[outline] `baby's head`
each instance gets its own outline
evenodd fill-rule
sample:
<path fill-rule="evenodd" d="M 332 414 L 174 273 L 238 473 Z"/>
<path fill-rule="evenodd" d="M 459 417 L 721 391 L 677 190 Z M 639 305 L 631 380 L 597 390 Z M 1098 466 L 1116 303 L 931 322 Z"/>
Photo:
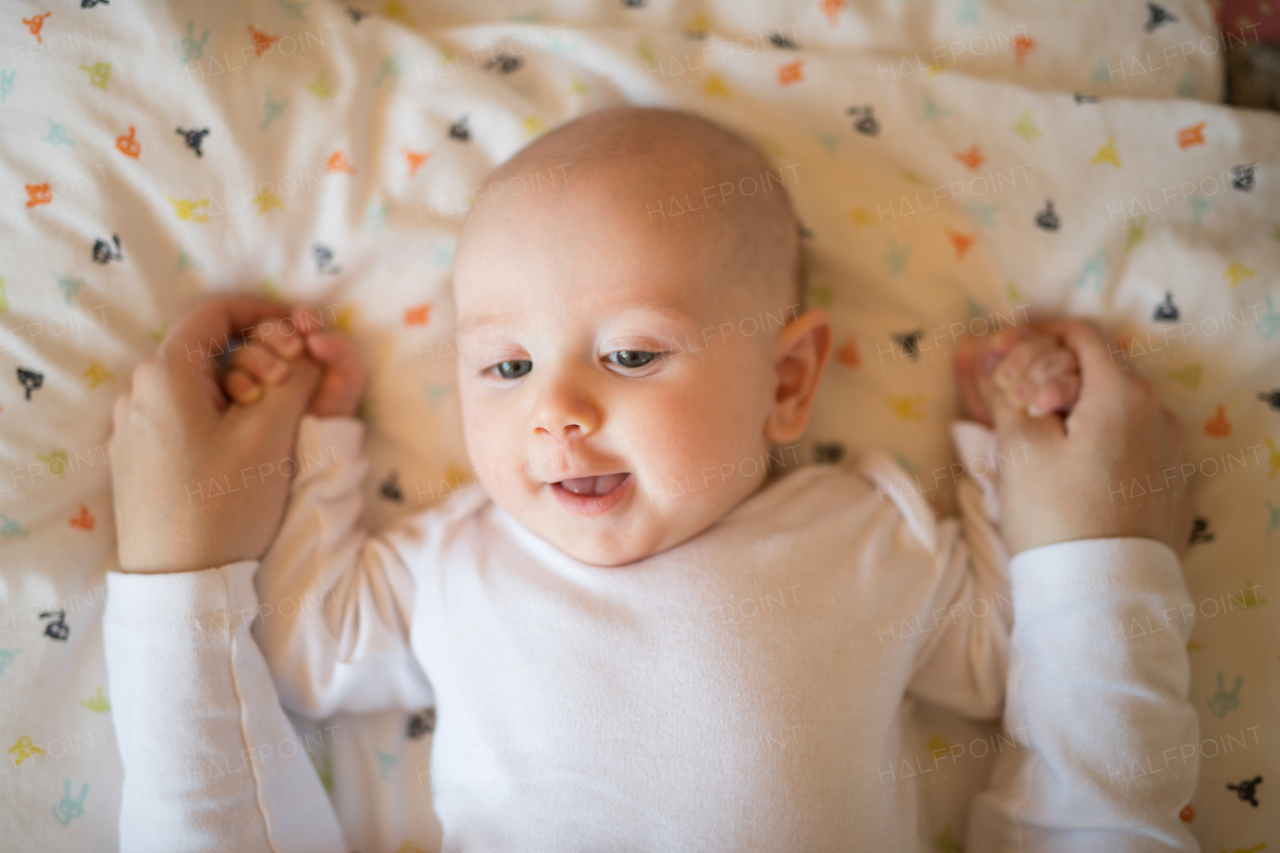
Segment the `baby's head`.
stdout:
<path fill-rule="evenodd" d="M 498 168 L 486 183 L 496 190 L 474 206 L 460 237 L 453 277 L 460 335 L 459 384 L 468 451 L 482 484 L 496 503 L 533 531 L 579 560 L 598 565 L 622 565 L 666 550 L 702 532 L 765 483 L 769 446 L 794 442 L 803 434 L 831 344 L 829 321 L 819 312 L 800 312 L 798 227 L 778 170 L 741 138 L 703 119 L 680 112 L 627 108 L 594 113 L 545 135 Z"/>

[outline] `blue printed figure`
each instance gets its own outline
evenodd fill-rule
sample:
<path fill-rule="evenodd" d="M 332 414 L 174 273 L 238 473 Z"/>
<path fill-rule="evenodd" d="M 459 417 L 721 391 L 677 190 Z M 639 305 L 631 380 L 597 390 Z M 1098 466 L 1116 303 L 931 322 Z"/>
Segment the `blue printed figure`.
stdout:
<path fill-rule="evenodd" d="M 1259 333 L 1264 339 L 1269 340 L 1280 330 L 1280 313 L 1277 313 L 1274 308 L 1271 295 L 1267 295 L 1265 299 L 1266 313 L 1260 321 L 1256 324 L 1256 328 Z"/>
<path fill-rule="evenodd" d="M 65 126 L 56 123 L 51 119 L 46 118 L 49 128 L 47 135 L 41 139 L 56 147 L 61 146 L 75 147 L 76 142 L 70 139 L 67 135 Z"/>
<path fill-rule="evenodd" d="M 1108 261 L 1106 251 L 1100 247 L 1095 254 L 1085 263 L 1076 282 L 1077 287 L 1084 287 L 1091 281 L 1096 292 L 1101 292 L 1106 274 Z"/>
<path fill-rule="evenodd" d="M 4 103 L 9 95 L 12 94 L 15 88 L 16 74 L 16 69 L 0 68 L 0 104 Z"/>
<path fill-rule="evenodd" d="M 389 753 L 384 753 L 375 748 L 374 750 L 379 770 L 381 780 L 385 782 L 389 782 L 389 772 L 399 762 L 400 756 Z"/>
<path fill-rule="evenodd" d="M 263 107 L 263 113 L 264 119 L 261 128 L 263 130 L 267 129 L 272 122 L 280 119 L 288 102 L 288 99 L 278 102 L 273 101 L 269 89 L 265 95 Z"/>
<path fill-rule="evenodd" d="M 1099 57 L 1097 64 L 1092 74 L 1092 79 L 1097 82 L 1104 83 L 1112 83 L 1112 77 L 1108 59 L 1105 57 Z"/>
<path fill-rule="evenodd" d="M 961 0 L 957 12 L 957 26 L 963 26 L 969 24 L 977 25 L 981 23 L 976 3 L 976 0 Z"/>
<path fill-rule="evenodd" d="M 1197 195 L 1194 195 L 1189 198 L 1189 203 L 1191 208 L 1194 224 L 1199 225 L 1203 225 L 1203 218 L 1210 210 L 1217 200 L 1209 197 Z"/>
<path fill-rule="evenodd" d="M 9 649 L 5 648 L 0 648 L 0 677 L 8 678 L 4 669 L 15 660 L 17 654 L 21 652 L 22 648 Z"/>
<path fill-rule="evenodd" d="M 385 58 L 382 62 L 379 73 L 373 82 L 374 89 L 379 87 L 384 79 L 391 78 L 389 90 L 394 91 L 403 69 L 403 49 Z"/>
<path fill-rule="evenodd" d="M 188 21 L 187 34 L 180 42 L 174 42 L 173 47 L 175 55 L 180 63 L 186 64 L 192 61 L 202 59 L 203 50 L 211 32 L 206 29 L 198 42 L 193 38 L 194 21 Z M 181 43 L 181 50 L 178 49 Z"/>
<path fill-rule="evenodd" d="M 366 210 L 365 225 L 366 230 L 373 234 L 377 234 L 382 228 L 386 221 L 388 213 L 388 205 L 384 203 L 380 205 L 375 202 L 370 202 Z"/>
<path fill-rule="evenodd" d="M 58 283 L 58 287 L 63 293 L 67 304 L 70 304 L 73 297 L 77 295 L 79 291 L 85 284 L 84 280 L 63 276 L 55 272 L 53 273 Z"/>
<path fill-rule="evenodd" d="M 449 244 L 443 243 L 435 244 L 434 263 L 440 266 L 449 266 L 453 260 L 453 248 Z"/>
<path fill-rule="evenodd" d="M 19 522 L 0 512 L 0 538 L 13 538 L 19 536 L 26 537 L 30 533 L 26 529 L 22 528 Z"/>
<path fill-rule="evenodd" d="M 1208 698 L 1207 704 L 1211 712 L 1220 719 L 1224 717 L 1229 712 L 1239 707 L 1238 695 L 1242 685 L 1242 676 L 1236 675 L 1232 691 L 1226 692 L 1224 682 L 1224 673 L 1220 672 L 1217 675 L 1218 691 Z"/>
<path fill-rule="evenodd" d="M 975 202 L 970 202 L 965 207 L 966 210 L 974 220 L 987 227 L 994 227 L 998 224 L 995 219 L 995 214 L 998 210 L 998 206 L 994 205 L 986 205 Z"/>
<path fill-rule="evenodd" d="M 982 304 L 977 302 L 971 297 L 966 296 L 966 318 L 967 322 L 972 322 L 975 318 L 987 316 L 989 310 Z"/>
<path fill-rule="evenodd" d="M 448 386 L 439 386 L 428 383 L 423 386 L 428 399 L 429 407 L 432 412 L 436 412 L 440 401 L 448 395 L 449 391 Z"/>
<path fill-rule="evenodd" d="M 74 819 L 83 815 L 84 811 L 83 803 L 89 789 L 89 783 L 84 783 L 78 799 L 71 799 L 71 781 L 68 777 L 64 783 L 64 798 L 52 808 L 53 815 L 60 825 L 66 827 Z"/>
<path fill-rule="evenodd" d="M 912 250 L 910 245 L 899 247 L 894 240 L 890 239 L 888 253 L 883 261 L 890 277 L 895 277 L 903 273 Z"/>
<path fill-rule="evenodd" d="M 944 108 L 939 105 L 932 99 L 928 93 L 924 94 L 924 116 L 923 121 L 927 122 L 939 118 L 950 116 L 952 111 Z"/>

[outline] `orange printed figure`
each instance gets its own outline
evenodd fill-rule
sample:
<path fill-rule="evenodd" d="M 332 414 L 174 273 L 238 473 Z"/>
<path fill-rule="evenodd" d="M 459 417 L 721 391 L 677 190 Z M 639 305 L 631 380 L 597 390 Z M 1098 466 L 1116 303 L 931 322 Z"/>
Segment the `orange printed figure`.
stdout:
<path fill-rule="evenodd" d="M 803 81 L 802 66 L 804 60 L 795 60 L 797 61 L 780 66 L 777 71 L 779 85 L 787 85 Z"/>
<path fill-rule="evenodd" d="M 136 131 L 135 126 L 130 125 L 128 136 L 124 135 L 117 137 L 115 144 L 117 148 L 122 154 L 135 160 L 139 158 L 140 150 L 140 145 L 137 141 L 135 135 Z"/>
<path fill-rule="evenodd" d="M 1181 129 L 1177 132 L 1177 141 L 1180 149 L 1184 149 L 1198 145 L 1205 145 L 1205 140 L 1203 135 L 1203 131 L 1207 123 L 1205 120 L 1198 123 Z"/>
<path fill-rule="evenodd" d="M 1192 805 L 1189 804 L 1180 811 L 1179 816 L 1184 823 L 1191 823 L 1194 819 L 1195 811 Z"/>
<path fill-rule="evenodd" d="M 861 366 L 861 360 L 854 335 L 849 337 L 837 353 L 837 359 L 843 365 L 851 369 L 855 369 Z"/>
<path fill-rule="evenodd" d="M 96 525 L 96 520 L 85 504 L 81 504 L 79 514 L 69 520 L 69 524 L 74 527 L 87 531 L 92 531 Z"/>
<path fill-rule="evenodd" d="M 432 156 L 431 152 L 417 152 L 403 147 L 403 152 L 409 167 L 409 178 L 414 177 L 419 167 L 423 164 Z"/>
<path fill-rule="evenodd" d="M 29 197 L 26 206 L 28 208 L 51 203 L 53 198 L 50 183 L 42 184 L 26 184 L 25 187 Z"/>
<path fill-rule="evenodd" d="M 977 241 L 977 235 L 966 235 L 947 228 L 947 234 L 951 241 L 956 254 L 957 261 L 962 261 L 967 253 Z"/>
<path fill-rule="evenodd" d="M 254 42 L 256 55 L 260 58 L 267 52 L 273 49 L 275 42 L 280 40 L 281 36 L 271 36 L 256 29 L 250 24 L 247 28 Z"/>
<path fill-rule="evenodd" d="M 41 33 L 44 21 L 53 13 L 47 12 L 42 15 L 36 15 L 31 19 L 22 18 L 22 22 L 28 26 L 30 33 L 37 38 L 38 43 L 42 43 L 42 38 Z"/>
<path fill-rule="evenodd" d="M 976 144 L 966 151 L 953 153 L 953 157 L 972 171 L 977 171 L 987 159 L 981 152 L 979 144 Z"/>
<path fill-rule="evenodd" d="M 1035 40 L 1025 35 L 1019 35 L 1012 42 L 1015 53 L 1015 63 L 1020 68 L 1024 67 L 1027 55 L 1035 49 L 1037 45 Z"/>
<path fill-rule="evenodd" d="M 822 0 L 820 7 L 824 15 L 828 18 L 830 25 L 834 27 L 838 25 L 838 15 L 845 9 L 847 4 L 842 0 Z"/>
<path fill-rule="evenodd" d="M 326 171 L 333 172 L 342 172 L 348 174 L 355 174 L 356 170 L 348 161 L 344 153 L 340 150 L 335 152 L 329 157 L 326 167 Z"/>
<path fill-rule="evenodd" d="M 424 303 L 424 304 L 407 309 L 404 314 L 404 321 L 406 326 L 426 325 L 430 322 L 431 303 Z"/>
<path fill-rule="evenodd" d="M 1231 434 L 1232 424 L 1225 414 L 1225 408 L 1219 405 L 1216 409 L 1216 415 L 1205 422 L 1204 433 L 1210 437 L 1223 438 L 1227 437 Z"/>

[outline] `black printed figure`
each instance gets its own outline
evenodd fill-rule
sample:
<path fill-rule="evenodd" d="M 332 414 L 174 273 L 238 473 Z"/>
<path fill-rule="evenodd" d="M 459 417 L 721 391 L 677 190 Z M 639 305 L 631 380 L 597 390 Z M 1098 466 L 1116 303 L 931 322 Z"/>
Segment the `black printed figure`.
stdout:
<path fill-rule="evenodd" d="M 1257 164 L 1243 164 L 1232 167 L 1230 171 L 1232 178 L 1232 188 L 1238 191 L 1246 192 L 1250 192 L 1255 184 L 1255 169 Z"/>
<path fill-rule="evenodd" d="M 393 471 L 387 479 L 380 485 L 380 492 L 383 497 L 389 500 L 399 503 L 404 502 L 403 493 L 398 483 L 398 477 L 397 473 Z"/>
<path fill-rule="evenodd" d="M 55 619 L 50 624 L 46 625 L 44 631 L 45 635 L 56 641 L 64 642 L 68 639 L 70 630 L 69 626 L 65 622 L 65 610 L 60 610 L 55 613 L 51 612 L 45 612 L 41 613 L 39 618 L 44 619 Z"/>
<path fill-rule="evenodd" d="M 371 13 L 363 11 L 351 6 L 347 6 L 345 11 L 354 24 L 359 24 L 363 18 L 368 17 Z"/>
<path fill-rule="evenodd" d="M 313 254 L 317 269 L 317 274 L 336 274 L 340 272 L 341 268 L 332 264 L 334 256 L 332 250 L 322 244 L 317 243 L 313 247 Z"/>
<path fill-rule="evenodd" d="M 25 387 L 26 391 L 25 399 L 30 400 L 32 391 L 42 387 L 44 378 L 42 373 L 18 367 L 17 372 L 18 381 Z"/>
<path fill-rule="evenodd" d="M 845 447 L 838 442 L 829 443 L 815 444 L 813 448 L 814 462 L 817 464 L 832 464 L 839 463 L 843 458 L 845 454 Z"/>
<path fill-rule="evenodd" d="M 1177 21 L 1176 17 L 1160 6 L 1148 1 L 1147 6 L 1149 18 L 1144 26 L 1144 30 L 1149 33 L 1166 23 L 1171 23 Z"/>
<path fill-rule="evenodd" d="M 209 128 L 191 129 L 175 128 L 176 133 L 184 137 L 185 144 L 196 153 L 197 157 L 203 157 L 201 147 L 205 136 L 211 132 Z"/>
<path fill-rule="evenodd" d="M 467 123 L 467 114 L 451 125 L 449 131 L 449 137 L 464 142 L 470 141 L 470 132 Z"/>
<path fill-rule="evenodd" d="M 802 238 L 811 239 L 814 237 L 814 232 L 810 229 L 801 221 L 797 219 L 799 233 Z"/>
<path fill-rule="evenodd" d="M 1226 787 L 1237 792 L 1238 798 L 1242 801 L 1248 801 L 1254 808 L 1259 805 L 1256 798 L 1256 786 L 1263 781 L 1263 777 L 1257 776 L 1250 780 L 1245 780 L 1237 785 L 1227 784 Z"/>
<path fill-rule="evenodd" d="M 1099 103 L 1100 101 L 1099 96 L 1088 95 L 1078 92 L 1074 93 L 1074 100 L 1077 105 L 1085 103 Z"/>
<path fill-rule="evenodd" d="M 898 343 L 904 354 L 918 360 L 919 339 L 923 333 L 923 330 L 904 334 L 895 334 L 894 336 Z"/>
<path fill-rule="evenodd" d="M 427 708 L 410 716 L 407 724 L 406 735 L 411 740 L 418 740 L 424 736 L 433 733 L 436 723 L 436 712 L 434 708 Z"/>
<path fill-rule="evenodd" d="M 483 65 L 485 70 L 491 70 L 496 67 L 501 74 L 511 74 L 518 70 L 522 65 L 522 60 L 517 57 L 501 53 Z"/>
<path fill-rule="evenodd" d="M 92 257 L 94 262 L 99 264 L 106 265 L 112 260 L 122 261 L 123 257 L 118 236 L 113 233 L 112 238 L 115 248 L 115 253 L 112 252 L 111 245 L 101 238 L 96 239 L 92 251 Z"/>
<path fill-rule="evenodd" d="M 1156 321 L 1165 321 L 1170 322 L 1177 321 L 1180 316 L 1178 308 L 1174 305 L 1171 292 L 1167 291 L 1164 302 L 1158 305 L 1154 311 L 1153 318 Z"/>
<path fill-rule="evenodd" d="M 776 47 L 782 49 L 798 49 L 799 46 L 797 42 L 790 40 L 781 34 L 771 32 L 767 34 L 771 43 Z"/>
<path fill-rule="evenodd" d="M 1259 392 L 1258 398 L 1264 401 L 1273 409 L 1280 412 L 1280 386 L 1267 392 Z"/>
<path fill-rule="evenodd" d="M 874 136 L 878 135 L 880 127 L 877 120 L 873 117 L 873 109 L 870 105 L 863 107 L 851 107 L 847 108 L 846 113 L 852 116 L 862 116 L 854 123 L 853 127 L 859 132 L 870 136 Z"/>
<path fill-rule="evenodd" d="M 624 7 L 633 9 L 638 8 L 642 8 L 647 4 L 647 0 L 623 0 Z"/>
<path fill-rule="evenodd" d="M 1054 209 L 1053 201 L 1046 199 L 1046 206 L 1044 210 L 1037 212 L 1035 219 L 1035 224 L 1039 227 L 1045 230 L 1055 232 L 1060 228 L 1060 220 Z"/>
<path fill-rule="evenodd" d="M 81 0 L 80 4 L 82 9 L 90 9 L 100 4 L 105 5 L 109 5 L 109 0 Z"/>
<path fill-rule="evenodd" d="M 1209 520 L 1205 518 L 1196 516 L 1194 520 L 1193 527 L 1188 544 L 1210 543 L 1214 541 L 1216 535 L 1209 530 Z"/>

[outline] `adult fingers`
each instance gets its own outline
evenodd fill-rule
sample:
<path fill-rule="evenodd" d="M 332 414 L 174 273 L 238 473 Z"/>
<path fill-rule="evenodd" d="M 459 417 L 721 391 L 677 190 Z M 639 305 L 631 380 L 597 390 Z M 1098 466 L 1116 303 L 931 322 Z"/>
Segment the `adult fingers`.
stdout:
<path fill-rule="evenodd" d="M 290 372 L 289 364 L 266 345 L 252 341 L 235 350 L 228 360 L 229 366 L 244 371 L 262 384 L 273 385 L 279 384 L 287 379 Z"/>

